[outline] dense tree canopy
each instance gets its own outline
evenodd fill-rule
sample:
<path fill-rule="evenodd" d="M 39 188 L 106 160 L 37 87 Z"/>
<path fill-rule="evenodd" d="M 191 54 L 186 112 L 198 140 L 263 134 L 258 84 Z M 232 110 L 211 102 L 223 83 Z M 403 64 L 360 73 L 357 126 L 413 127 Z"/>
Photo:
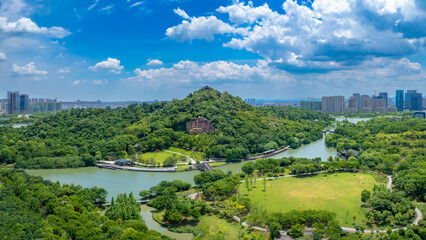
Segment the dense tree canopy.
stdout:
<path fill-rule="evenodd" d="M 405 226 L 411 223 L 415 216 L 414 206 L 413 205 L 408 198 L 405 197 L 405 193 L 400 191 L 391 191 L 386 189 L 384 185 L 379 187 L 375 186 L 372 196 L 368 198 L 363 206 L 369 209 L 366 214 L 366 219 L 368 224 L 373 224 L 389 226 Z"/>
<path fill-rule="evenodd" d="M 361 168 L 373 169 L 388 174 L 395 175 L 394 182 L 396 188 L 404 191 L 411 196 L 419 199 L 424 200 L 426 192 L 426 120 L 422 119 L 407 117 L 398 118 L 384 117 L 377 117 L 365 122 L 361 121 L 355 124 L 345 121 L 336 128 L 334 134 L 327 134 L 325 141 L 328 146 L 336 147 L 338 151 L 341 151 L 352 148 L 360 151 L 354 163 Z"/>
<path fill-rule="evenodd" d="M 40 177 L 30 176 L 21 170 L 9 170 L 0 168 L 0 239 L 170 239 L 154 231 L 149 231 L 139 214 L 140 206 L 138 205 L 137 215 L 115 216 L 111 219 L 106 216 L 102 216 L 95 210 L 95 203 L 104 203 L 107 192 L 103 189 L 95 187 L 89 189 L 74 185 L 62 185 L 45 180 Z M 123 197 L 119 197 L 116 205 L 128 209 L 127 203 L 134 207 L 136 202 L 132 202 L 126 197 L 125 201 L 121 201 Z M 118 209 L 117 207 L 107 211 L 108 215 Z M 137 236 L 137 238 L 129 238 L 129 236 Z"/>

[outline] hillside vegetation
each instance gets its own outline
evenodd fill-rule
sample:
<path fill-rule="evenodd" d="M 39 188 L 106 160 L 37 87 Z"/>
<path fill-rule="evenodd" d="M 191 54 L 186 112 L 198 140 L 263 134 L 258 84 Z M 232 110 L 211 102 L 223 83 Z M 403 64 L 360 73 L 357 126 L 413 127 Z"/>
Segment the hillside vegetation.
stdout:
<path fill-rule="evenodd" d="M 288 145 L 294 148 L 321 138 L 323 128 L 331 123 L 332 118 L 324 113 L 292 108 L 274 107 L 256 108 L 243 102 L 239 97 L 235 97 L 226 92 L 222 93 L 213 89 L 201 89 L 180 100 L 173 100 L 169 102 L 160 102 L 152 104 L 132 105 L 118 110 L 96 109 L 74 109 L 61 112 L 37 119 L 27 127 L 16 129 L 9 127 L 0 127 L 0 163 L 10 164 L 16 162 L 15 167 L 30 168 L 77 167 L 94 165 L 96 160 L 105 159 L 112 160 L 124 157 L 132 157 L 137 152 L 149 152 L 174 146 L 206 153 L 208 157 L 225 158 L 230 161 L 244 158 L 250 154 L 254 154 Z M 187 133 L 185 125 L 193 117 L 203 116 L 213 123 L 218 131 L 196 135 Z"/>
<path fill-rule="evenodd" d="M 335 129 L 335 134 L 328 134 L 325 139 L 326 145 L 336 147 L 338 151 L 352 148 L 360 151 L 356 160 L 360 168 L 371 169 L 395 176 L 393 183 L 397 189 L 404 191 L 411 196 L 417 198 L 421 201 L 425 201 L 426 187 L 426 121 L 423 119 L 417 119 L 409 117 L 403 117 L 400 119 L 396 119 L 385 117 L 378 117 L 365 122 L 361 121 L 355 124 L 345 121 Z"/>

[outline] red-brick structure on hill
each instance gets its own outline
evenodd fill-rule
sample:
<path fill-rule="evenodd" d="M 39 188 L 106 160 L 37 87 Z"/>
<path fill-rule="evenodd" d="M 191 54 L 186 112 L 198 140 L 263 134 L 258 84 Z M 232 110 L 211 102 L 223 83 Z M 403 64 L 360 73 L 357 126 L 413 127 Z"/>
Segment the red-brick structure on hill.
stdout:
<path fill-rule="evenodd" d="M 189 133 L 199 134 L 203 133 L 207 133 L 212 131 L 216 131 L 216 129 L 213 124 L 206 119 L 206 118 L 199 116 L 198 118 L 194 118 L 189 122 L 186 123 L 186 128 Z"/>

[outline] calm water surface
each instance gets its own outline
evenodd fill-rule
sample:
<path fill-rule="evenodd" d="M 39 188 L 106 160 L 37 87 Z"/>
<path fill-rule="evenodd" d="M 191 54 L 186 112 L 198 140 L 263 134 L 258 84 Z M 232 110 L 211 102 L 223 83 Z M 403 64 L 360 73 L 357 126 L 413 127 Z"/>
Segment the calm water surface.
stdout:
<path fill-rule="evenodd" d="M 145 223 L 150 230 L 154 230 L 164 235 L 166 235 L 175 239 L 180 240 L 188 240 L 192 239 L 193 234 L 189 233 L 175 233 L 170 231 L 166 228 L 156 222 L 152 217 L 152 213 L 155 209 L 145 205 L 141 205 L 141 214 L 145 222 Z"/>

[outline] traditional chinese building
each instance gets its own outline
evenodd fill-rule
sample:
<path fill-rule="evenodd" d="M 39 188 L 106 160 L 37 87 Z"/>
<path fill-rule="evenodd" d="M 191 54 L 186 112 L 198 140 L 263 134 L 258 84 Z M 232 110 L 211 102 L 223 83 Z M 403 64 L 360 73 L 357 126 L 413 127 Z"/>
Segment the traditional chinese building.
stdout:
<path fill-rule="evenodd" d="M 207 133 L 213 131 L 217 130 L 216 129 L 213 124 L 206 119 L 207 118 L 201 117 L 199 116 L 198 118 L 194 118 L 189 122 L 186 123 L 186 128 L 189 133 L 199 134 L 203 133 Z"/>

